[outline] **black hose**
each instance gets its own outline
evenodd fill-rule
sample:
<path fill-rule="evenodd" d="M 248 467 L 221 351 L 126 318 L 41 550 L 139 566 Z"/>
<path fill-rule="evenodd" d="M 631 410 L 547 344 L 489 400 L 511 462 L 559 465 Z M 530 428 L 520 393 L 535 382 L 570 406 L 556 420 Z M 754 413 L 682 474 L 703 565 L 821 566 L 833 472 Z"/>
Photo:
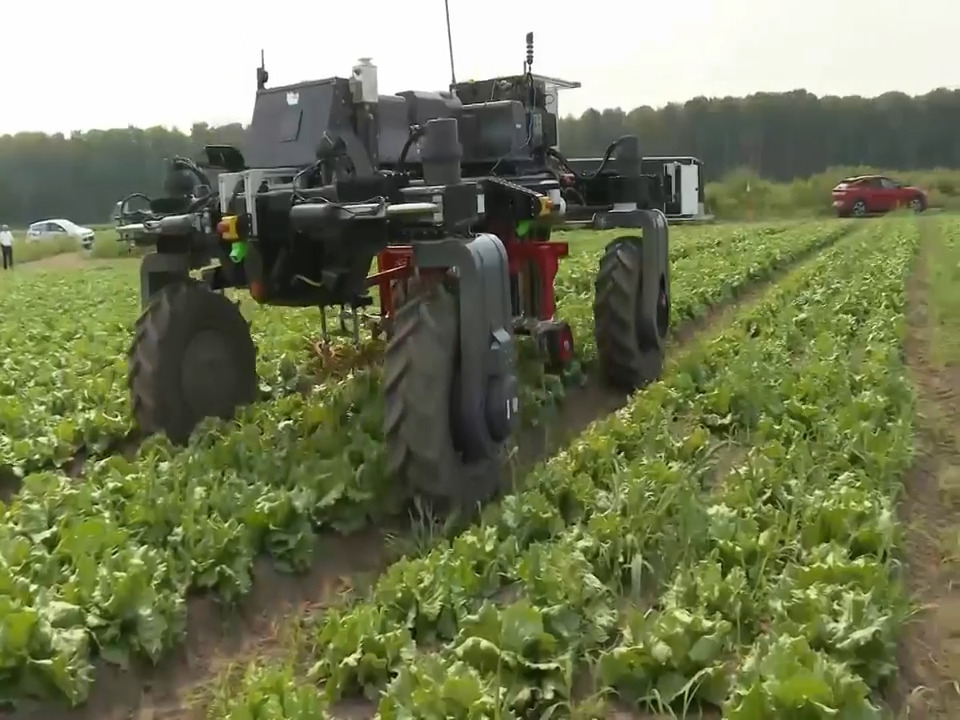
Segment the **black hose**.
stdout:
<path fill-rule="evenodd" d="M 632 136 L 624 135 L 610 143 L 605 152 L 600 165 L 593 173 L 583 175 L 583 179 L 591 179 L 597 177 L 605 168 L 612 157 L 613 153 L 620 144 Z"/>
<path fill-rule="evenodd" d="M 567 203 L 570 204 L 577 204 L 585 206 L 586 202 L 584 198 L 576 189 L 572 188 L 564 188 L 562 191 L 562 195 L 565 196 L 564 199 L 566 202 L 568 197 L 576 196 L 577 203 Z"/>
<path fill-rule="evenodd" d="M 319 158 L 310 165 L 297 172 L 294 176 L 291 183 L 292 190 L 291 197 L 291 206 L 301 203 L 326 203 L 331 202 L 327 199 L 320 196 L 308 198 L 301 193 L 301 185 L 302 179 L 315 173 L 323 169 L 324 165 L 331 158 Z"/>
<path fill-rule="evenodd" d="M 550 157 L 552 157 L 557 160 L 561 167 L 565 169 L 572 174 L 579 175 L 577 171 L 570 166 L 569 162 L 563 154 L 557 149 L 549 146 L 546 150 L 546 154 Z"/>
<path fill-rule="evenodd" d="M 424 135 L 424 127 L 419 125 L 414 125 L 410 127 L 410 131 L 407 139 L 402 147 L 397 163 L 397 173 L 403 173 L 405 169 L 406 158 L 414 143 Z"/>
<path fill-rule="evenodd" d="M 131 200 L 138 197 L 144 199 L 149 205 L 152 201 L 150 197 L 143 193 L 139 192 L 134 192 L 124 197 L 120 202 L 119 214 L 121 219 L 133 217 L 135 213 L 130 213 L 126 212 L 127 203 Z M 144 211 L 136 211 L 135 215 L 139 218 L 144 214 Z"/>
<path fill-rule="evenodd" d="M 175 167 L 180 167 L 185 169 L 192 173 L 200 182 L 200 184 L 205 185 L 212 188 L 212 184 L 207 175 L 199 166 L 196 162 L 189 158 L 181 156 L 174 156 L 170 163 Z"/>
<path fill-rule="evenodd" d="M 294 176 L 291 183 L 294 195 L 299 197 L 300 184 L 303 178 L 308 176 L 320 169 L 325 161 L 326 160 L 322 158 L 316 160 L 308 166 L 297 172 Z"/>
<path fill-rule="evenodd" d="M 199 210 L 212 204 L 212 201 L 219 198 L 219 193 L 211 191 L 209 194 L 195 200 L 187 209 L 188 214 L 197 212 Z"/>
<path fill-rule="evenodd" d="M 548 148 L 547 153 L 554 158 L 571 173 L 584 180 L 592 179 L 596 177 L 604 170 L 611 159 L 616 148 L 631 136 L 625 135 L 615 140 L 609 144 L 597 169 L 591 173 L 579 173 L 570 165 L 568 160 L 556 148 Z"/>

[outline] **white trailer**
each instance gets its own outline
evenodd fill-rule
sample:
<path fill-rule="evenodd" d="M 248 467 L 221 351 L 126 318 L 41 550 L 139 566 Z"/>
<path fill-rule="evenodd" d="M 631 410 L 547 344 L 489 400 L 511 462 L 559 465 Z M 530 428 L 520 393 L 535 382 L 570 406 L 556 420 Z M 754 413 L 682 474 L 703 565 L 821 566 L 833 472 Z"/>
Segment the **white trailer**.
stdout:
<path fill-rule="evenodd" d="M 673 222 L 700 222 L 713 220 L 713 216 L 706 213 L 704 201 L 704 186 L 703 163 L 697 158 L 689 156 L 656 156 L 642 158 L 642 169 L 647 174 L 654 174 L 661 177 L 665 194 L 665 215 Z"/>
<path fill-rule="evenodd" d="M 707 214 L 705 206 L 703 164 L 699 159 L 689 156 L 648 156 L 641 159 L 641 170 L 646 175 L 659 177 L 664 193 L 664 212 L 669 221 L 674 224 L 712 221 L 714 216 Z M 568 159 L 569 165 L 578 172 L 595 172 L 602 162 L 602 157 Z"/>

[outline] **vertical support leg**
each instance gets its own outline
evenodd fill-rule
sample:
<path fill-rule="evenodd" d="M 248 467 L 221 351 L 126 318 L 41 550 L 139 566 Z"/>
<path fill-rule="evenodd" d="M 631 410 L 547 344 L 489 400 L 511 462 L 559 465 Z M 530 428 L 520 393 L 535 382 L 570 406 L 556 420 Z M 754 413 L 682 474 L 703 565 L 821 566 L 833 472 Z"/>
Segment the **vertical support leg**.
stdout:
<path fill-rule="evenodd" d="M 169 284 L 189 279 L 190 261 L 189 255 L 185 253 L 165 253 L 153 252 L 143 257 L 140 268 L 140 293 L 141 309 L 145 309 L 149 305 L 156 293 Z"/>

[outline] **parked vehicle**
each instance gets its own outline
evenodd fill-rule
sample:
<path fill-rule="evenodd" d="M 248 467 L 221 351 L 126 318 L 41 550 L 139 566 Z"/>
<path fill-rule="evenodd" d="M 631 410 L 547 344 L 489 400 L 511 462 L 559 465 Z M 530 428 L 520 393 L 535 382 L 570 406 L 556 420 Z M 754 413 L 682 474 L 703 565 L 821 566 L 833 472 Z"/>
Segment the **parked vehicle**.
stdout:
<path fill-rule="evenodd" d="M 888 177 L 877 175 L 863 175 L 844 179 L 832 190 L 833 206 L 839 217 L 861 217 L 871 214 L 885 213 L 900 208 L 909 208 L 915 212 L 923 212 L 928 206 L 928 196 L 922 189 L 901 183 Z"/>
<path fill-rule="evenodd" d="M 30 225 L 26 234 L 27 242 L 49 241 L 67 237 L 76 239 L 83 249 L 88 250 L 92 248 L 95 238 L 95 231 L 89 228 L 80 226 L 67 219 L 54 219 L 35 222 Z"/>

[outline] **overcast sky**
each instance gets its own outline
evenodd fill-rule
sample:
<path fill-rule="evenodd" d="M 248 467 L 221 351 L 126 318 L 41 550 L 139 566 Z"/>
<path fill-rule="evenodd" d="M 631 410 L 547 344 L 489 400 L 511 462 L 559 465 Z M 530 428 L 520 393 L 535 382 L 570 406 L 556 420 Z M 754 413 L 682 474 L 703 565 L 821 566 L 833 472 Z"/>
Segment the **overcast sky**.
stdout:
<path fill-rule="evenodd" d="M 196 120 L 217 123 L 250 119 L 260 47 L 265 49 L 271 85 L 348 74 L 357 57 L 370 56 L 379 68 L 380 92 L 443 89 L 449 80 L 443 1 L 319 0 L 213 2 L 209 0 L 131 1 L 7 0 L 0 14 L 2 71 L 0 75 L 0 133 L 158 125 L 187 127 Z M 521 70 L 526 30 L 536 32 L 535 72 L 583 82 L 583 89 L 563 92 L 559 104 L 561 114 L 578 113 L 589 107 L 660 105 L 697 96 L 743 95 L 760 90 L 783 91 L 802 87 L 816 93 L 876 95 L 894 89 L 917 95 L 939 86 L 960 86 L 960 0 L 672 0 L 668 2 L 639 2 L 635 0 L 560 0 L 550 3 L 515 0 L 450 0 L 458 79 L 477 79 Z"/>

